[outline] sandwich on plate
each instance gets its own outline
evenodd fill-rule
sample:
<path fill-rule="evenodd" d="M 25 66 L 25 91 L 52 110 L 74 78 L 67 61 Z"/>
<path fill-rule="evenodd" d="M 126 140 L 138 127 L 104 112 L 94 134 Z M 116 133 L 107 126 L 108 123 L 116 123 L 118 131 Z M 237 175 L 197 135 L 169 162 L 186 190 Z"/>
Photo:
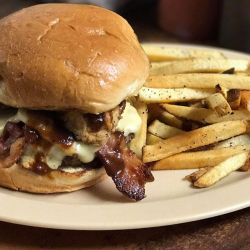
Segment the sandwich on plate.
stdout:
<path fill-rule="evenodd" d="M 129 141 L 140 131 L 141 119 L 129 99 L 137 94 L 148 76 L 149 68 L 149 61 L 129 24 L 120 16 L 103 8 L 87 5 L 51 4 L 43 4 L 24 9 L 4 18 L 0 22 L 0 101 L 1 105 L 0 116 L 0 185 L 12 189 L 36 193 L 68 192 L 91 186 L 103 180 L 107 175 L 111 177 L 119 191 L 134 200 L 142 200 L 145 196 L 145 184 L 154 179 L 148 167 L 129 148 Z"/>

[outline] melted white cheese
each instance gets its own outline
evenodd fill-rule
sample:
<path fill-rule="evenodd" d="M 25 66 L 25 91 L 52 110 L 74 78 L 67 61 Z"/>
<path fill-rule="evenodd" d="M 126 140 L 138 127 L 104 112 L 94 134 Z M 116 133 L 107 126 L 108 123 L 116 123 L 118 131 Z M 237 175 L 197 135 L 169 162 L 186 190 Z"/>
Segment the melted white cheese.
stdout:
<path fill-rule="evenodd" d="M 122 117 L 119 121 L 116 130 L 121 131 L 123 131 L 125 136 L 127 136 L 131 133 L 134 133 L 136 136 L 139 131 L 141 127 L 142 122 L 141 118 L 138 113 L 136 109 L 128 102 L 127 101 L 125 109 L 121 116 Z"/>
<path fill-rule="evenodd" d="M 17 123 L 21 121 L 24 123 L 26 123 L 27 122 L 29 118 L 27 113 L 26 110 L 22 109 L 18 109 L 17 113 L 16 114 L 7 120 L 15 123 Z"/>
<path fill-rule="evenodd" d="M 61 165 L 64 158 L 64 157 L 68 155 L 62 149 L 55 145 L 54 145 L 46 155 L 45 153 L 46 158 L 46 162 L 48 166 L 52 169 L 56 169 Z"/>
<path fill-rule="evenodd" d="M 32 164 L 33 164 L 35 160 L 35 156 L 37 151 L 42 151 L 45 156 L 47 165 L 52 169 L 56 169 L 61 165 L 64 158 L 64 157 L 68 156 L 72 156 L 73 154 L 77 154 L 79 159 L 84 163 L 87 163 L 92 161 L 95 157 L 95 152 L 99 150 L 99 148 L 80 142 L 75 142 L 72 147 L 68 148 L 62 148 L 56 145 L 52 146 L 48 153 L 44 152 L 42 148 L 41 147 L 37 148 L 36 148 L 31 145 L 25 148 L 25 149 L 21 157 L 21 161 L 23 166 L 29 169 Z"/>
<path fill-rule="evenodd" d="M 29 169 L 34 162 L 37 151 L 42 151 L 46 158 L 46 162 L 48 166 L 52 169 L 57 169 L 61 165 L 63 160 L 65 156 L 72 156 L 73 154 L 77 154 L 79 159 L 84 163 L 90 162 L 95 158 L 95 154 L 100 148 L 93 145 L 89 144 L 83 142 L 75 141 L 72 146 L 73 147 L 67 148 L 61 147 L 60 145 L 56 145 L 52 146 L 50 150 L 46 154 L 41 147 L 36 148 L 31 145 L 26 147 L 21 157 L 21 161 L 23 166 Z M 122 117 L 118 123 L 116 130 L 123 131 L 125 136 L 131 133 L 137 134 L 140 129 L 142 121 L 135 108 L 127 101 Z M 5 125 L 9 121 L 17 123 L 21 121 L 25 123 L 27 122 L 29 118 L 27 112 L 23 109 L 18 109 L 18 111 L 8 112 L 0 117 L 0 137 L 2 133 Z"/>
<path fill-rule="evenodd" d="M 0 121 L 0 135 L 1 137 L 4 129 L 4 127 L 8 121 L 12 122 L 17 123 L 21 121 L 25 123 L 27 122 L 28 118 L 28 116 L 24 109 L 20 109 L 16 110 L 14 109 L 12 110 L 6 110 L 1 112 Z"/>
<path fill-rule="evenodd" d="M 45 153 L 46 161 L 48 166 L 52 169 L 57 169 L 61 164 L 65 156 L 72 156 L 73 154 L 77 154 L 79 158 L 83 163 L 87 163 L 92 161 L 95 157 L 95 152 L 97 152 L 100 148 L 94 146 L 83 142 L 79 142 L 75 141 L 72 146 L 73 147 L 68 148 L 64 148 L 59 145 L 55 145 L 50 149 L 48 153 Z M 6 110 L 1 113 L 0 122 L 0 137 L 2 134 L 5 126 L 8 121 L 12 122 L 17 123 L 21 121 L 25 123 L 27 122 L 29 118 L 27 113 L 24 109 L 20 109 L 16 110 Z M 26 147 L 21 157 L 22 163 L 24 167 L 29 168 L 30 165 L 34 163 L 35 159 L 35 155 L 38 150 L 43 152 L 42 148 L 35 148 L 31 146 Z"/>
<path fill-rule="evenodd" d="M 25 168 L 29 168 L 27 169 L 31 168 L 32 165 L 35 161 L 35 155 L 37 152 L 37 148 L 35 148 L 31 145 L 30 145 L 26 147 L 23 152 L 21 156 L 21 157 L 20 161 L 22 165 Z"/>
<path fill-rule="evenodd" d="M 47 165 L 52 169 L 57 169 L 61 164 L 65 156 L 72 156 L 73 154 L 77 154 L 80 161 L 84 163 L 87 163 L 92 161 L 95 157 L 95 152 L 97 152 L 100 148 L 94 146 L 94 145 L 83 143 L 85 142 L 74 142 L 73 146 L 69 148 L 65 148 L 54 145 L 46 155 L 45 153 L 46 157 Z"/>
<path fill-rule="evenodd" d="M 78 154 L 78 158 L 81 159 L 79 160 L 85 163 L 91 162 L 95 158 L 95 154 L 100 148 L 101 147 L 97 147 L 92 144 L 88 144 L 83 142 L 76 142 L 78 141 L 74 142 L 73 147 L 75 149 L 75 153 Z"/>

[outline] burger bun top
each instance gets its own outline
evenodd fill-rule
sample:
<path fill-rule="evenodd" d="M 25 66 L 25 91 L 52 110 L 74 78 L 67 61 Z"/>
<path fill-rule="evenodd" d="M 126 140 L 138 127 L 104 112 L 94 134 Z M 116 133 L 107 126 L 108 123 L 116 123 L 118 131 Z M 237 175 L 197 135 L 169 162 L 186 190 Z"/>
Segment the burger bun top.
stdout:
<path fill-rule="evenodd" d="M 19 108 L 57 110 L 79 109 L 89 113 L 98 113 L 105 112 L 117 106 L 120 102 L 128 97 L 136 94 L 143 84 L 148 76 L 149 66 L 149 61 L 132 29 L 125 19 L 111 11 L 99 7 L 88 5 L 54 4 L 41 4 L 24 9 L 2 19 L 0 25 L 0 103 Z"/>

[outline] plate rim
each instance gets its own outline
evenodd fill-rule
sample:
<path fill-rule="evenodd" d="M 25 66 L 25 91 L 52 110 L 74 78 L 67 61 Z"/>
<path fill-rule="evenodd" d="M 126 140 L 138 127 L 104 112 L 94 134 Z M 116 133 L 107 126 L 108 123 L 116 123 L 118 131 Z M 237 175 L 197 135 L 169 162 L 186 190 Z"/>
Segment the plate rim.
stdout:
<path fill-rule="evenodd" d="M 2 186 L 0 189 L 0 199 L 2 204 L 0 207 L 0 220 L 6 222 L 30 226 L 59 229 L 84 230 L 115 230 L 132 229 L 147 228 L 177 224 L 199 220 L 217 216 L 242 209 L 250 206 L 250 198 L 246 191 L 242 193 L 236 198 L 237 202 L 231 200 L 233 199 L 224 200 L 226 205 L 222 206 L 216 205 L 209 211 L 204 212 L 205 205 L 204 200 L 198 209 L 199 213 L 192 213 L 192 207 L 184 206 L 189 213 L 187 217 L 187 213 L 183 215 L 181 210 L 175 212 L 175 217 L 170 217 L 168 212 L 177 207 L 183 206 L 183 203 L 187 204 L 196 200 L 202 193 L 197 193 L 189 197 L 182 197 L 170 200 L 160 201 L 154 201 L 149 203 L 137 202 L 128 202 L 120 203 L 115 206 L 111 204 L 105 204 L 102 208 L 102 212 L 99 205 L 92 205 L 66 204 L 56 203 L 38 200 L 34 200 L 30 201 L 30 198 L 25 198 L 11 196 L 6 193 L 1 192 Z M 191 44 L 167 43 L 142 43 L 146 44 L 173 47 L 177 47 L 195 49 L 218 50 L 226 54 L 231 53 L 240 58 L 243 57 L 250 59 L 250 55 L 246 53 L 217 47 Z M 217 190 L 216 194 L 211 199 L 222 199 L 225 189 L 228 191 L 235 189 L 242 190 L 247 184 L 247 177 L 241 181 L 227 185 Z M 124 213 L 132 213 L 138 220 L 128 220 Z M 90 209 L 91 213 L 86 215 L 82 212 L 88 212 Z M 152 213 L 157 206 L 157 213 Z M 163 214 L 167 214 L 169 216 L 162 217 Z M 114 222 L 109 221 L 111 216 Z M 9 190 L 9 192 L 17 192 L 15 191 Z"/>

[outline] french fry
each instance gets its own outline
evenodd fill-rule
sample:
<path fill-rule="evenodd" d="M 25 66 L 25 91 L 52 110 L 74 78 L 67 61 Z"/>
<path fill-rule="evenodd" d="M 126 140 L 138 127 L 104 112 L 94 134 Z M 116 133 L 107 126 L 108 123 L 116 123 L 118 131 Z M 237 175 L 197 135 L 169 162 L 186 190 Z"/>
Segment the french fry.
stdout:
<path fill-rule="evenodd" d="M 199 101 L 194 101 L 188 102 L 188 106 L 190 107 L 201 108 L 205 108 L 206 106 L 206 101 L 204 100 L 197 100 Z"/>
<path fill-rule="evenodd" d="M 250 122 L 247 121 L 248 125 L 247 124 L 247 129 L 245 133 L 245 134 L 250 135 Z"/>
<path fill-rule="evenodd" d="M 221 179 L 225 177 L 234 171 L 240 168 L 246 164 L 249 160 L 249 151 L 247 151 L 231 157 L 214 167 L 209 170 L 197 180 L 193 184 L 197 187 L 209 187 L 213 185 Z"/>
<path fill-rule="evenodd" d="M 177 60 L 181 60 L 189 58 L 225 58 L 221 52 L 213 50 L 206 50 L 186 49 L 171 48 L 167 47 L 154 45 L 146 45 L 146 44 L 142 46 L 144 50 L 148 56 L 151 62 L 170 61 Z"/>
<path fill-rule="evenodd" d="M 133 104 L 142 120 L 142 124 L 139 133 L 131 140 L 130 145 L 130 149 L 136 154 L 138 158 L 142 158 L 142 149 L 146 144 L 147 125 L 147 105 L 144 103 L 138 101 L 134 101 Z"/>
<path fill-rule="evenodd" d="M 194 172 L 189 175 L 187 175 L 184 179 L 191 181 L 193 183 L 195 182 L 202 176 L 210 170 L 213 168 L 211 167 L 204 167 L 206 168 L 201 168 L 198 170 Z"/>
<path fill-rule="evenodd" d="M 230 89 L 227 93 L 227 100 L 229 104 L 232 109 L 236 110 L 240 107 L 241 99 L 241 90 L 237 89 Z"/>
<path fill-rule="evenodd" d="M 155 70 L 155 69 L 163 67 L 171 63 L 172 62 L 166 61 L 168 62 L 152 62 L 151 65 L 150 72 Z"/>
<path fill-rule="evenodd" d="M 154 163 L 152 167 L 153 170 L 166 170 L 187 169 L 191 169 L 204 168 L 210 166 L 212 167 L 217 165 L 231 156 L 238 154 L 250 149 L 250 143 L 245 145 L 231 146 L 233 147 L 215 149 L 202 151 L 182 153 L 170 156 Z"/>
<path fill-rule="evenodd" d="M 235 74 L 235 68 L 233 67 L 231 68 L 229 68 L 229 69 L 222 72 L 220 73 L 225 74 Z"/>
<path fill-rule="evenodd" d="M 139 100 L 143 101 L 147 103 L 164 103 L 183 102 L 197 100 L 203 99 L 209 96 L 210 95 L 215 93 L 215 89 L 190 89 L 186 88 L 174 89 L 159 89 L 142 87 L 139 92 Z"/>
<path fill-rule="evenodd" d="M 232 111 L 230 106 L 226 99 L 225 99 L 221 93 L 216 93 L 212 95 L 211 95 L 206 98 L 206 102 L 209 108 L 213 109 L 218 116 L 223 116 L 229 114 L 231 114 Z"/>
<path fill-rule="evenodd" d="M 235 110 L 230 114 L 223 116 L 218 116 L 213 110 L 209 109 L 201 108 L 197 108 L 181 106 L 168 104 L 160 104 L 161 107 L 171 114 L 177 117 L 183 118 L 189 120 L 199 122 L 205 124 L 212 124 L 221 122 L 226 121 L 232 121 L 241 120 L 245 119 L 246 121 L 250 121 L 250 114 L 248 111 L 244 110 Z"/>
<path fill-rule="evenodd" d="M 173 115 L 167 112 L 162 110 L 163 112 L 157 117 L 159 121 L 173 127 L 181 129 L 183 128 L 183 121 L 177 118 Z"/>
<path fill-rule="evenodd" d="M 148 145 L 143 148 L 143 162 L 151 162 L 163 159 L 172 155 L 176 154 L 192 149 L 211 144 L 215 142 L 221 141 L 237 135 L 243 134 L 246 130 L 247 125 L 245 121 L 231 121 L 227 122 L 223 122 L 211 125 L 197 129 L 193 131 L 187 132 L 162 141 L 154 145 Z"/>
<path fill-rule="evenodd" d="M 164 110 L 160 108 L 160 106 L 156 103 L 151 103 L 147 105 L 148 107 L 148 123 L 150 123 L 154 120 L 158 118 L 164 111 Z"/>
<path fill-rule="evenodd" d="M 249 159 L 248 159 L 243 166 L 242 166 L 237 170 L 244 171 L 248 171 L 250 168 L 250 163 Z"/>
<path fill-rule="evenodd" d="M 222 59 L 209 58 L 207 59 L 200 59 L 195 58 L 197 59 L 191 59 L 173 62 L 173 63 L 165 65 L 162 67 L 156 68 L 158 69 L 151 70 L 150 75 L 167 75 L 185 73 L 218 73 L 226 70 L 233 67 L 235 72 L 243 72 L 248 73 L 249 71 L 249 61 L 247 60 Z"/>
<path fill-rule="evenodd" d="M 151 61 L 150 75 L 143 87 L 139 92 L 138 100 L 147 103 L 149 112 L 146 146 L 143 147 L 142 157 L 144 162 L 151 162 L 152 170 L 175 169 L 189 169 L 198 168 L 199 170 L 186 177 L 199 187 L 209 187 L 236 169 L 246 171 L 250 169 L 249 157 L 250 145 L 250 78 L 249 61 L 243 60 L 226 59 L 220 52 L 211 50 L 174 49 L 156 45 L 145 45 L 143 46 Z"/>
<path fill-rule="evenodd" d="M 228 97 L 227 92 L 228 94 L 228 89 L 223 86 L 224 85 L 217 84 L 215 87 L 215 88 L 217 92 L 222 94 L 227 101 L 227 95 Z"/>
<path fill-rule="evenodd" d="M 236 75 L 222 74 L 218 74 L 210 73 L 212 74 L 194 73 L 188 74 L 178 74 L 163 76 L 149 76 L 144 86 L 150 88 L 168 88 L 166 89 L 173 88 L 201 88 L 210 89 L 214 88 L 218 84 L 228 89 L 241 89 L 250 90 L 250 77 L 245 75 Z"/>
<path fill-rule="evenodd" d="M 192 121 L 184 121 L 183 124 L 183 130 L 185 131 L 189 131 L 197 129 L 203 126 L 202 125 L 202 124 Z"/>
<path fill-rule="evenodd" d="M 239 145 L 243 145 L 250 144 L 250 135 L 246 134 L 242 135 L 241 135 L 231 138 L 230 138 L 224 141 L 219 142 L 218 144 L 213 147 L 213 149 L 217 149 L 229 147 L 233 147 Z"/>
<path fill-rule="evenodd" d="M 250 111 L 250 91 L 242 90 L 241 93 L 241 101 L 240 105 L 246 110 Z"/>
<path fill-rule="evenodd" d="M 153 145 L 157 143 L 162 140 L 161 138 L 154 135 L 150 133 L 147 133 L 147 137 L 146 144 L 149 145 Z"/>
<path fill-rule="evenodd" d="M 160 122 L 161 121 L 155 120 L 156 121 L 152 122 L 148 128 L 148 132 L 163 139 L 171 138 L 172 137 L 176 135 L 185 133 L 186 132 L 182 130 L 177 128 L 173 127 L 170 126 Z"/>

